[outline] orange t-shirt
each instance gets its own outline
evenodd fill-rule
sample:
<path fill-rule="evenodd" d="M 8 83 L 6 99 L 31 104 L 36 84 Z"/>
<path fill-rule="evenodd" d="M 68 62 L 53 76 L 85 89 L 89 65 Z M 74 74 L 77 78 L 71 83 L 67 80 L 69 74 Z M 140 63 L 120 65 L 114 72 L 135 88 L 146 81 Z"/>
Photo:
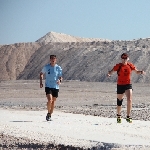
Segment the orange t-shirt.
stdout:
<path fill-rule="evenodd" d="M 113 69 L 114 71 L 118 71 L 120 67 L 120 71 L 118 73 L 118 78 L 117 83 L 118 85 L 122 85 L 131 84 L 131 78 L 130 80 L 131 76 L 131 73 L 133 69 L 134 71 L 136 67 L 131 63 L 127 63 L 127 65 L 125 65 L 121 63 L 117 64 L 116 64 Z"/>

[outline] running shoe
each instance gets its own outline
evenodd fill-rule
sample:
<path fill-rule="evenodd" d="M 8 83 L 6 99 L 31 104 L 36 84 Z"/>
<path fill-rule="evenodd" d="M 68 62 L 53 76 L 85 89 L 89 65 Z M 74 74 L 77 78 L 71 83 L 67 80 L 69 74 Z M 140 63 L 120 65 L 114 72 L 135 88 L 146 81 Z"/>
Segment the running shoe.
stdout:
<path fill-rule="evenodd" d="M 117 123 L 121 123 L 121 118 L 118 117 L 117 119 Z"/>
<path fill-rule="evenodd" d="M 46 119 L 47 121 L 51 121 L 51 114 L 47 113 Z"/>
<path fill-rule="evenodd" d="M 128 117 L 130 118 L 126 118 L 126 121 L 130 123 L 132 123 L 132 118 Z"/>
<path fill-rule="evenodd" d="M 118 115 L 117 113 L 117 123 L 121 123 L 121 115 Z"/>

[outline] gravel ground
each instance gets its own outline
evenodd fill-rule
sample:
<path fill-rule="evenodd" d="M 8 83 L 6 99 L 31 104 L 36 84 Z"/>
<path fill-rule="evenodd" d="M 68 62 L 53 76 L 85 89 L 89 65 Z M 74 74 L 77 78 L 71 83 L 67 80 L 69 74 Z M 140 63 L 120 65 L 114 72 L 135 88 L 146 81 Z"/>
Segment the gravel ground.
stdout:
<path fill-rule="evenodd" d="M 6 150 L 10 149 L 10 150 L 14 149 L 12 150 L 23 150 L 21 149 L 28 150 L 39 150 L 37 149 L 42 150 L 66 150 L 64 149 L 73 150 L 83 150 L 83 148 L 70 146 L 60 145 L 50 144 L 45 142 L 45 143 L 40 141 L 34 140 L 30 140 L 26 138 L 19 138 L 12 136 L 0 134 L 0 149 Z"/>
<path fill-rule="evenodd" d="M 64 112 L 69 112 L 78 114 L 82 114 L 112 118 L 116 117 L 116 83 L 104 83 L 90 82 L 68 81 L 64 81 L 61 85 L 58 100 L 57 98 L 55 109 L 60 110 Z M 12 109 L 19 110 L 17 109 L 30 110 L 46 110 L 46 96 L 45 98 L 44 88 L 42 89 L 39 88 L 39 81 L 28 81 L 30 80 L 23 81 L 17 80 L 19 81 L 0 81 L 0 107 L 6 109 Z M 133 83 L 133 101 L 132 118 L 138 120 L 150 121 L 150 103 L 149 84 L 137 84 Z M 22 139 L 24 138 L 19 139 L 8 135 L 3 135 L 1 132 L 0 137 L 0 144 L 0 149 L 42 149 L 72 149 L 70 150 L 77 149 L 82 149 L 84 148 L 75 147 L 60 145 L 55 145 L 52 143 L 42 143 L 39 141 L 34 140 L 33 142 L 28 139 Z M 126 116 L 126 98 L 124 98 L 122 113 L 122 117 L 125 118 Z M 98 149 L 107 149 L 105 146 Z"/>

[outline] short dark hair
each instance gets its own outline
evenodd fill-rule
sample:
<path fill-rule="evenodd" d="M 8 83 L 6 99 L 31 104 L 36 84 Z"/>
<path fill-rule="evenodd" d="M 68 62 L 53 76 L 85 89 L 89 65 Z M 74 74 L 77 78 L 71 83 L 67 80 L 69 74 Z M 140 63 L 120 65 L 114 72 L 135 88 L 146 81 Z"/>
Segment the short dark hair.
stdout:
<path fill-rule="evenodd" d="M 54 57 L 56 58 L 56 55 L 50 55 L 50 59 Z"/>
<path fill-rule="evenodd" d="M 127 59 L 128 55 L 127 53 L 123 53 L 121 56 L 121 58 L 126 57 Z"/>

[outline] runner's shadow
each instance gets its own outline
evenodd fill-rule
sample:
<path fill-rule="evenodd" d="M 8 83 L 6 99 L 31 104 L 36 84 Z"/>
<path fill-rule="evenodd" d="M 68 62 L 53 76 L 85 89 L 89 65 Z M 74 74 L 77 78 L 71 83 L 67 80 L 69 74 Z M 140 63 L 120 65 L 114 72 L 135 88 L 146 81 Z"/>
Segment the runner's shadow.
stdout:
<path fill-rule="evenodd" d="M 32 121 L 21 121 L 17 120 L 19 121 L 9 121 L 12 122 L 34 122 Z"/>

